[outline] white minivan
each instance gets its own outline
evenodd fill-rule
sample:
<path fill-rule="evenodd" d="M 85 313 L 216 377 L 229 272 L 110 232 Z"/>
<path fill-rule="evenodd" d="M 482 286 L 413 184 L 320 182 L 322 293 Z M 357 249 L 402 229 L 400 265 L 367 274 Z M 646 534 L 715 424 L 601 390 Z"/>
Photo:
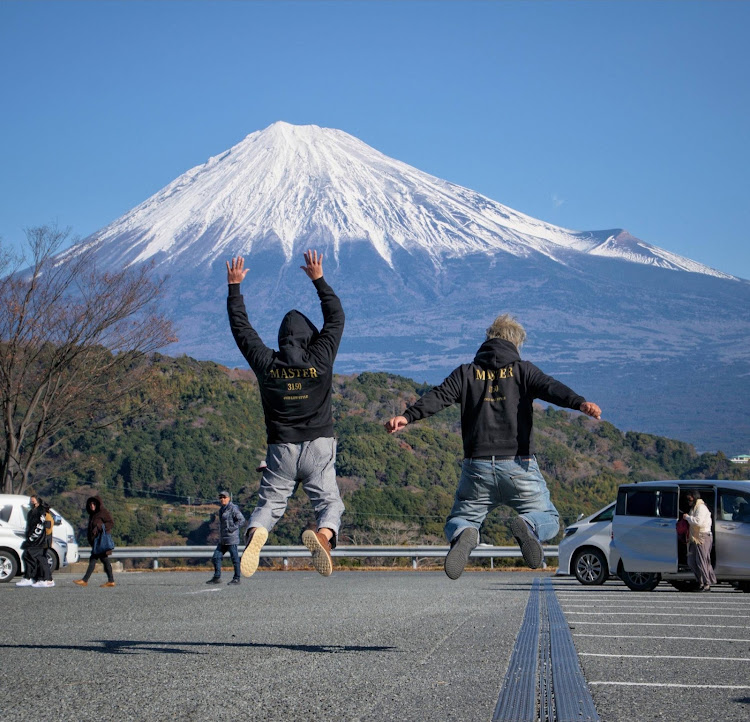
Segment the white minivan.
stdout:
<path fill-rule="evenodd" d="M 689 510 L 685 495 L 688 490 L 696 489 L 711 512 L 714 542 L 711 558 L 718 582 L 730 583 L 745 592 L 750 592 L 750 481 L 710 480 L 665 480 L 627 484 L 619 486 L 612 526 L 612 537 L 609 556 L 610 572 L 619 576 L 633 591 L 651 591 L 663 580 L 682 591 L 697 590 L 698 584 L 686 563 L 687 550 L 684 542 L 677 539 L 676 524 L 681 515 Z"/>
<path fill-rule="evenodd" d="M 30 497 L 25 495 L 7 494 L 0 494 L 0 521 L 5 521 L 13 530 L 25 531 L 27 518 L 30 507 Z M 57 538 L 66 543 L 67 547 L 67 563 L 71 564 L 79 561 L 79 548 L 73 526 L 52 508 L 51 511 L 55 520 L 55 528 L 53 532 L 53 538 Z"/>

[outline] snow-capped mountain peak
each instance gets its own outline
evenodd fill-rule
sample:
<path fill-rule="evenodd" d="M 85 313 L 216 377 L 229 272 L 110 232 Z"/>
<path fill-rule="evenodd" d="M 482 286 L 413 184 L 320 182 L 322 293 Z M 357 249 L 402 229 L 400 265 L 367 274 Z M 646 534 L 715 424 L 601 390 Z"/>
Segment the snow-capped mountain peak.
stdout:
<path fill-rule="evenodd" d="M 602 232 L 578 232 L 554 226 L 518 212 L 469 189 L 442 180 L 385 155 L 343 131 L 311 125 L 294 125 L 280 121 L 250 135 L 228 150 L 187 171 L 150 198 L 82 243 L 96 246 L 97 252 L 127 264 L 154 259 L 158 264 L 176 262 L 203 265 L 225 257 L 270 248 L 280 248 L 288 262 L 303 247 L 325 245 L 337 256 L 343 243 L 367 241 L 391 267 L 395 250 L 425 254 L 436 263 L 442 258 L 503 252 L 522 257 L 538 253 L 563 262 L 567 253 L 582 252 L 728 278 L 720 272 L 642 242 L 619 230 L 602 239 Z"/>

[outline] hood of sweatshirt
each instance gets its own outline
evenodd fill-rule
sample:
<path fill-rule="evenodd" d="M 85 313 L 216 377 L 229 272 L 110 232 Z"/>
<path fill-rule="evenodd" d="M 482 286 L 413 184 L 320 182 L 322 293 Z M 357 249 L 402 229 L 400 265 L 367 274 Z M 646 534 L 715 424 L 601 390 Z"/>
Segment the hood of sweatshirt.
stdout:
<path fill-rule="evenodd" d="M 85 508 L 89 515 L 93 515 L 101 509 L 102 505 L 101 498 L 97 495 L 89 497 L 86 501 Z M 95 509 L 93 510 L 90 509 L 90 504 L 93 502 L 95 505 Z"/>
<path fill-rule="evenodd" d="M 491 339 L 485 341 L 480 347 L 475 356 L 474 363 L 484 368 L 502 368 L 514 362 L 520 361 L 520 355 L 515 345 L 508 341 L 500 339 Z"/>
<path fill-rule="evenodd" d="M 313 323 L 303 314 L 296 310 L 291 310 L 286 314 L 281 323 L 278 334 L 279 353 L 280 359 L 293 366 L 302 364 L 308 347 L 318 338 L 319 332 Z"/>

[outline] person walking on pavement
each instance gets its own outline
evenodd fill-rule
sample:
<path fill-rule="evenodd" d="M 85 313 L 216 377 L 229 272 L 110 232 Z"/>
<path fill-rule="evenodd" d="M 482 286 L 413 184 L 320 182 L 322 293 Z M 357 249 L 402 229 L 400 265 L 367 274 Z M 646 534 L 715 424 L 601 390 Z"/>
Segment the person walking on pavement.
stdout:
<path fill-rule="evenodd" d="M 115 583 L 111 564 L 108 557 L 112 554 L 111 550 L 98 554 L 93 553 L 94 542 L 102 530 L 111 533 L 114 523 L 112 515 L 103 505 L 99 495 L 88 497 L 85 509 L 89 515 L 87 531 L 87 539 L 92 551 L 86 572 L 81 580 L 74 580 L 75 584 L 85 587 L 94 570 L 97 561 L 101 561 L 107 576 L 107 581 L 99 586 L 107 588 L 115 587 Z"/>
<path fill-rule="evenodd" d="M 238 347 L 257 377 L 266 424 L 268 448 L 265 467 L 260 484 L 258 503 L 250 518 L 241 565 L 242 576 L 249 577 L 257 570 L 260 552 L 273 528 L 285 511 L 289 497 L 299 482 L 311 501 L 316 519 L 315 528 L 303 531 L 302 542 L 310 550 L 315 570 L 328 577 L 333 569 L 331 551 L 335 546 L 344 507 L 336 481 L 335 466 L 336 451 L 331 404 L 333 366 L 344 329 L 345 315 L 339 299 L 323 276 L 323 255 L 309 249 L 304 255 L 305 265 L 300 267 L 311 280 L 319 296 L 324 323 L 320 332 L 309 319 L 297 310 L 289 311 L 282 320 L 278 334 L 279 351 L 266 347 L 249 321 L 240 287 L 248 271 L 241 256 L 227 263 L 228 297 L 227 304 L 230 327 Z"/>
<path fill-rule="evenodd" d="M 239 508 L 231 500 L 231 494 L 227 491 L 220 491 L 219 496 L 220 508 L 218 513 L 219 531 L 219 541 L 213 555 L 214 576 L 206 582 L 210 584 L 220 584 L 222 557 L 228 551 L 233 564 L 234 572 L 233 579 L 227 584 L 234 585 L 240 584 L 240 559 L 238 551 L 238 546 L 240 542 L 240 529 L 245 525 L 246 521 Z"/>
<path fill-rule="evenodd" d="M 47 533 L 50 515 L 48 506 L 36 495 L 32 494 L 30 498 L 30 508 L 28 514 L 23 545 L 24 578 L 15 584 L 20 587 L 29 586 L 36 588 L 47 588 L 55 586 L 46 554 L 48 546 Z"/>
<path fill-rule="evenodd" d="M 461 575 L 473 548 L 478 544 L 480 527 L 489 512 L 504 503 L 520 514 L 509 525 L 528 566 L 536 569 L 543 564 L 544 554 L 541 542 L 554 538 L 559 529 L 559 517 L 535 458 L 533 430 L 533 401 L 537 398 L 550 403 L 580 411 L 597 419 L 601 417 L 600 407 L 585 399 L 529 362 L 521 360 L 519 350 L 526 337 L 525 329 L 513 318 L 506 314 L 496 318 L 486 333 L 486 339 L 471 362 L 458 367 L 441 383 L 404 411 L 403 415 L 393 417 L 384 424 L 388 433 L 395 433 L 414 421 L 428 417 L 455 403 L 460 403 L 464 458 L 453 505 L 445 526 L 445 535 L 451 546 L 444 564 L 445 573 L 453 580 Z"/>

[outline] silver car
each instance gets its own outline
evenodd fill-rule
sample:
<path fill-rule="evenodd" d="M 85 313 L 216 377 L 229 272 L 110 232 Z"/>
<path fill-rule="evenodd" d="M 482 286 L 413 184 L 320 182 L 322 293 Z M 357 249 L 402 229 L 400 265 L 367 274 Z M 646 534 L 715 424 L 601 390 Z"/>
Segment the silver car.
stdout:
<path fill-rule="evenodd" d="M 713 536 L 712 564 L 719 583 L 729 583 L 745 592 L 750 592 L 750 481 L 708 480 L 663 480 L 620 485 L 612 523 L 612 539 L 609 556 L 610 572 L 619 576 L 633 591 L 651 591 L 663 580 L 682 591 L 692 591 L 699 586 L 687 564 L 685 542 L 677 540 L 676 523 L 682 513 L 687 511 L 686 490 L 697 489 L 712 514 Z"/>
<path fill-rule="evenodd" d="M 585 585 L 602 585 L 609 577 L 609 549 L 611 537 L 611 523 L 615 506 L 613 502 L 604 508 L 585 518 L 579 520 L 565 529 L 564 536 L 558 546 L 558 568 L 557 575 L 575 575 L 579 582 Z"/>

